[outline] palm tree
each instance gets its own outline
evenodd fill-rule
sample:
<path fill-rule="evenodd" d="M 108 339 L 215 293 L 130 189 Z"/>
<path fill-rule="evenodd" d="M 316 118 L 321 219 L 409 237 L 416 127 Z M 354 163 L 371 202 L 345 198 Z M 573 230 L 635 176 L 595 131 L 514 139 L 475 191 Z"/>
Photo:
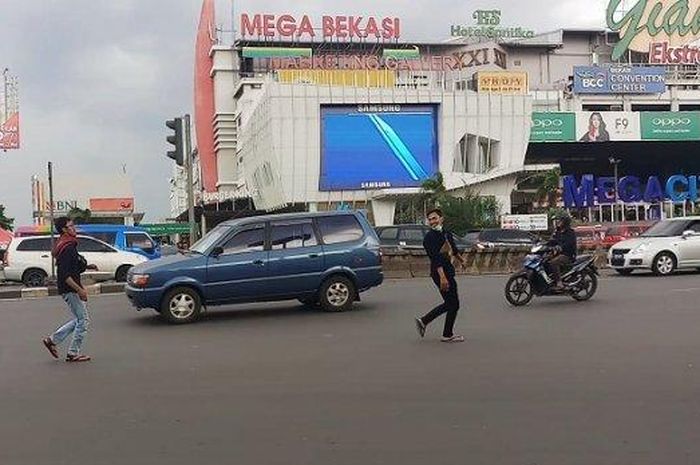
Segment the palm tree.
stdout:
<path fill-rule="evenodd" d="M 557 206 L 557 198 L 560 186 L 560 176 L 561 172 L 559 168 L 555 168 L 539 175 L 535 179 L 538 185 L 537 193 L 538 201 L 541 203 L 546 200 L 547 206 L 551 208 Z"/>
<path fill-rule="evenodd" d="M 89 223 L 91 219 L 91 213 L 90 209 L 81 209 L 77 207 L 73 207 L 70 211 L 67 216 L 77 224 L 82 224 Z"/>

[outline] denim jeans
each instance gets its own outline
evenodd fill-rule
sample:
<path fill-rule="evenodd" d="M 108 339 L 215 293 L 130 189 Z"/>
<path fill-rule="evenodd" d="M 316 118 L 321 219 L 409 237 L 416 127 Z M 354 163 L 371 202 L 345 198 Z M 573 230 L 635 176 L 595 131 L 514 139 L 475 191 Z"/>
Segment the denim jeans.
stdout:
<path fill-rule="evenodd" d="M 74 317 L 74 318 L 63 325 L 51 336 L 51 340 L 58 345 L 62 343 L 68 336 L 73 335 L 72 342 L 69 349 L 68 354 L 73 355 L 79 355 L 85 335 L 88 329 L 89 319 L 86 302 L 82 302 L 77 293 L 68 293 L 61 296 L 65 301 Z"/>

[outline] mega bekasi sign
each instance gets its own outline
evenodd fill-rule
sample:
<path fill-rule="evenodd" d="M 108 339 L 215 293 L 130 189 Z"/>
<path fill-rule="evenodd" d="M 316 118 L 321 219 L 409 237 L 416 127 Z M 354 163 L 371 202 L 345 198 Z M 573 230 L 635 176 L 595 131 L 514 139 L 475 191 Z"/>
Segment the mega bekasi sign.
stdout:
<path fill-rule="evenodd" d="M 590 174 L 582 176 L 579 181 L 574 175 L 563 176 L 563 190 L 564 204 L 566 208 L 585 208 L 600 205 L 617 203 L 618 199 L 624 203 L 659 203 L 667 200 L 678 202 L 690 201 L 694 202 L 698 200 L 698 176 L 673 175 L 664 180 L 657 176 L 651 176 L 644 182 L 637 176 L 625 176 L 615 185 L 616 180 L 612 177 L 599 177 Z"/>
<path fill-rule="evenodd" d="M 606 67 L 586 66 L 574 66 L 574 84 L 573 91 L 577 94 L 647 94 L 662 93 L 666 91 L 665 80 L 665 69 L 661 67 L 611 66 Z"/>
<path fill-rule="evenodd" d="M 253 37 L 291 39 L 313 39 L 317 37 L 324 39 L 355 39 L 398 40 L 401 35 L 401 20 L 395 17 L 351 16 L 322 16 L 320 24 L 307 15 L 298 17 L 288 14 L 277 15 L 273 14 L 258 14 L 250 15 L 244 12 L 240 17 L 240 32 L 243 37 Z"/>
<path fill-rule="evenodd" d="M 619 33 L 620 39 L 613 48 L 612 59 L 617 60 L 629 50 L 645 53 L 649 53 L 649 62 L 656 64 L 691 64 L 700 63 L 700 48 L 691 44 L 700 38 L 700 0 L 660 0 L 656 1 L 640 0 L 633 6 L 625 5 L 624 0 L 610 0 L 606 12 L 607 25 L 613 31 Z"/>

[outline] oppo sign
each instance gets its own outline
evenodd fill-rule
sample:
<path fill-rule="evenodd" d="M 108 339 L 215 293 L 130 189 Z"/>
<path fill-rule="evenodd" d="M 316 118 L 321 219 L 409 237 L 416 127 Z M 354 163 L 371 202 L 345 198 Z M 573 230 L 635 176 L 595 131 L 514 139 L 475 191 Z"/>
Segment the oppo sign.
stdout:
<path fill-rule="evenodd" d="M 596 205 L 616 203 L 618 199 L 625 203 L 636 203 L 641 202 L 656 203 L 668 200 L 675 202 L 698 201 L 698 186 L 700 176 L 672 175 L 664 182 L 657 176 L 649 176 L 645 183 L 637 176 L 628 176 L 621 178 L 615 187 L 615 178 L 609 177 L 596 177 L 589 174 L 582 176 L 579 183 L 574 175 L 563 176 L 564 203 L 566 208 L 583 208 L 592 207 Z"/>

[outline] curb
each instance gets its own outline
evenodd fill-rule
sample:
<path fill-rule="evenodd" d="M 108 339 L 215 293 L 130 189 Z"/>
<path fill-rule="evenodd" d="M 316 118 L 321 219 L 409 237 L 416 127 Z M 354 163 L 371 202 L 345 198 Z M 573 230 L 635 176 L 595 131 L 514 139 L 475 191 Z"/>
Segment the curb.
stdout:
<path fill-rule="evenodd" d="M 0 300 L 7 300 L 28 299 L 43 298 L 58 295 L 57 288 L 53 287 L 19 288 L 4 290 L 0 289 Z M 85 286 L 88 294 L 92 296 L 106 294 L 118 294 L 123 292 L 125 285 L 122 283 L 105 283 Z"/>

